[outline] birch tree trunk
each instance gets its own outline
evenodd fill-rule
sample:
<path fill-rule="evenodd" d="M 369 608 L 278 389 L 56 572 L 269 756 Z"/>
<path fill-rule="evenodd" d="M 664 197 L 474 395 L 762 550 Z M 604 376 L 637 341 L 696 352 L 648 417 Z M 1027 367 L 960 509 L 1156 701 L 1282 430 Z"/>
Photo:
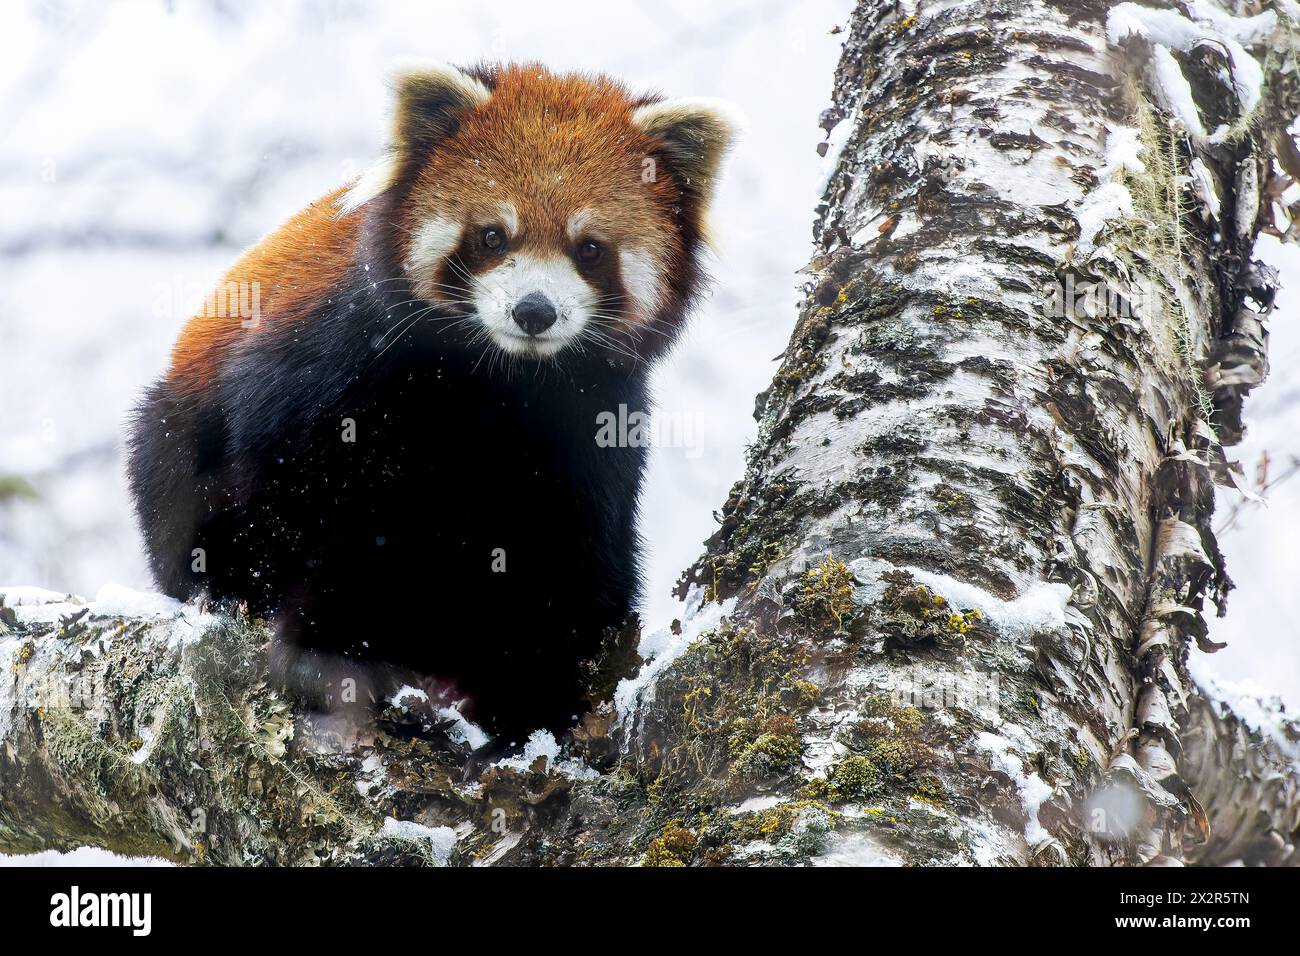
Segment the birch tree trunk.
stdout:
<path fill-rule="evenodd" d="M 1261 228 L 1295 237 L 1297 225 L 1278 197 L 1300 170 L 1289 125 L 1300 111 L 1294 0 L 1222 8 L 1204 0 L 1152 8 L 1082 0 L 861 3 L 851 21 L 826 120 L 829 171 L 805 300 L 779 372 L 759 403 L 759 436 L 702 558 L 682 578 L 683 620 L 641 642 L 647 663 L 560 748 L 538 735 L 525 757 L 484 769 L 472 765 L 466 728 L 413 694 L 385 705 L 377 722 L 312 719 L 267 687 L 264 631 L 184 610 L 50 604 L 9 610 L 0 652 L 9 661 L 0 698 L 0 852 L 87 843 L 193 861 L 723 864 L 802 863 L 1002 864 L 1295 863 L 1300 830 L 1300 726 L 1263 708 L 1239 717 L 1190 679 L 1188 656 L 1213 652 L 1202 614 L 1231 587 L 1209 525 L 1215 483 L 1234 481 L 1221 446 L 1239 436 L 1242 395 L 1265 376 L 1264 329 L 1276 279 L 1250 255 Z"/>

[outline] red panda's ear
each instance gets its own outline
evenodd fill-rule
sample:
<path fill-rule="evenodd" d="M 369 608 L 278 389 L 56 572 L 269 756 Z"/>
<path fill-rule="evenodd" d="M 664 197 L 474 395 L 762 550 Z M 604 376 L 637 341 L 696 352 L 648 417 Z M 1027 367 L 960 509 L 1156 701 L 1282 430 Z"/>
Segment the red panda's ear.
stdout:
<path fill-rule="evenodd" d="M 731 146 L 741 126 L 738 111 L 723 101 L 705 98 L 690 98 L 662 101 L 639 107 L 632 113 L 632 123 L 645 132 L 661 140 L 665 159 L 681 180 L 684 188 L 706 206 L 711 198 L 721 161 Z"/>
<path fill-rule="evenodd" d="M 451 65 L 439 63 L 403 67 L 394 73 L 392 84 L 395 97 L 392 136 L 392 147 L 399 152 L 433 149 L 441 141 L 455 132 L 461 115 L 487 103 L 492 93 L 480 79 Z"/>
<path fill-rule="evenodd" d="M 440 142 L 454 133 L 463 114 L 488 102 L 492 94 L 487 85 L 477 77 L 448 64 L 435 63 L 402 66 L 394 72 L 391 83 L 394 94 L 393 118 L 387 155 L 364 173 L 345 191 L 336 204 L 340 216 L 350 214 L 394 185 L 409 161 L 436 149 Z"/>

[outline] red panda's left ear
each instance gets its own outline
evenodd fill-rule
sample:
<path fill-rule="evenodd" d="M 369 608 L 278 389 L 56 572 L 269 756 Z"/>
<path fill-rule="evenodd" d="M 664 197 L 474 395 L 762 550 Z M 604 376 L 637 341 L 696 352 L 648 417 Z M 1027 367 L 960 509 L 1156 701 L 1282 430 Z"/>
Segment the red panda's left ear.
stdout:
<path fill-rule="evenodd" d="M 742 125 L 738 111 L 726 102 L 709 98 L 687 98 L 656 102 L 637 108 L 632 115 L 632 124 L 662 141 L 665 159 L 681 180 L 684 188 L 706 206 L 712 196 L 716 179 L 722 160 L 732 145 Z"/>

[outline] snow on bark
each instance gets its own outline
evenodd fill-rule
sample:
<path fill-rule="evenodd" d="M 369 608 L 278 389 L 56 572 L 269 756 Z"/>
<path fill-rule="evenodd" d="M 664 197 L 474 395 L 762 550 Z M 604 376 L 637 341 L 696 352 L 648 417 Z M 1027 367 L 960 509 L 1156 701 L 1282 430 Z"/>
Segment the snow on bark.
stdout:
<path fill-rule="evenodd" d="M 1221 603 L 1229 585 L 1208 524 L 1214 482 L 1236 482 L 1220 444 L 1239 436 L 1241 395 L 1264 378 L 1263 326 L 1274 280 L 1249 254 L 1265 217 L 1259 184 L 1273 178 L 1269 146 L 1295 115 L 1293 42 L 1273 10 L 1227 11 L 1202 0 L 1184 8 L 1058 0 L 1038 3 L 916 2 L 858 8 L 825 121 L 839 165 L 829 178 L 809 299 L 766 402 L 746 478 L 734 488 L 717 533 L 687 581 L 738 602 L 728 626 L 785 663 L 784 683 L 810 682 L 815 705 L 774 709 L 797 722 L 800 761 L 764 783 L 798 801 L 821 800 L 841 816 L 840 833 L 909 862 L 1177 862 L 1210 833 L 1209 818 L 1179 768 L 1181 725 L 1199 704 L 1186 672 L 1187 654 L 1212 651 L 1200 612 L 1206 596 Z M 997 612 L 1048 590 L 1065 596 L 1059 614 L 1012 621 Z"/>
<path fill-rule="evenodd" d="M 1205 845 L 1195 848 L 1189 861 L 1205 865 L 1298 865 L 1300 837 L 1300 719 L 1286 714 L 1279 701 L 1248 690 L 1221 685 L 1203 665 L 1191 667 L 1200 694 L 1192 698 L 1182 732 L 1183 752 L 1180 761 L 1187 782 L 1206 807 L 1211 836 Z"/>
<path fill-rule="evenodd" d="M 3 588 L 0 596 L 0 855 L 97 845 L 122 856 L 151 856 L 186 863 L 308 865 L 349 863 L 466 864 L 499 858 L 566 796 L 575 776 L 596 776 L 580 758 L 530 741 L 526 765 L 488 767 L 467 783 L 464 772 L 474 734 L 458 714 L 433 708 L 424 692 L 403 690 L 392 703 L 362 699 L 330 715 L 308 713 L 282 697 L 268 682 L 267 632 L 254 625 L 204 613 L 158 596 L 107 588 L 92 602 L 36 589 Z"/>

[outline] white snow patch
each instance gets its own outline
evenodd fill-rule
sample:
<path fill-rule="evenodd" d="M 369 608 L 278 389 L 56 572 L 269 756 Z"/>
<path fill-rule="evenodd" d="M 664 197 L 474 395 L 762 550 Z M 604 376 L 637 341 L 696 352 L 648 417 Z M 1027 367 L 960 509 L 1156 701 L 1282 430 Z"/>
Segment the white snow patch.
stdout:
<path fill-rule="evenodd" d="M 1228 37 L 1244 45 L 1250 45 L 1263 40 L 1277 28 L 1277 15 L 1271 10 L 1249 17 L 1235 17 L 1208 0 L 1187 0 L 1187 6 L 1193 17 L 1198 21 L 1211 23 L 1221 36 Z"/>
<path fill-rule="evenodd" d="M 410 685 L 404 685 L 390 697 L 390 703 L 395 706 L 408 710 L 408 705 L 404 702 L 408 697 L 420 702 L 428 703 L 429 699 L 427 694 L 424 690 L 413 687 Z"/>
<path fill-rule="evenodd" d="M 498 761 L 497 766 L 508 767 L 525 771 L 539 757 L 548 757 L 548 762 L 552 762 L 558 757 L 560 750 L 560 745 L 552 733 L 546 730 L 535 730 L 528 739 L 521 756 Z"/>
<path fill-rule="evenodd" d="M 1162 106 L 1180 120 L 1190 135 L 1204 139 L 1206 133 L 1189 84 L 1169 48 L 1157 43 L 1152 49 L 1152 63 L 1153 75 L 1156 82 L 1156 95 Z"/>
<path fill-rule="evenodd" d="M 1003 836 L 978 818 L 968 821 L 971 852 L 976 866 L 987 867 L 997 865 L 999 859 L 1006 855 L 1008 849 L 1003 846 Z"/>
<path fill-rule="evenodd" d="M 1188 672 L 1207 699 L 1224 703 L 1253 730 L 1272 741 L 1279 751 L 1297 761 L 1296 772 L 1300 773 L 1300 742 L 1291 738 L 1287 731 L 1284 706 L 1280 697 L 1269 692 L 1252 681 L 1231 681 L 1223 679 L 1216 673 L 1209 655 L 1193 652 L 1187 659 Z"/>
<path fill-rule="evenodd" d="M 755 812 L 759 812 L 773 808 L 784 802 L 783 797 L 772 795 L 751 797 L 745 800 L 739 805 L 729 808 L 729 812 L 734 814 Z"/>
<path fill-rule="evenodd" d="M 100 588 L 93 601 L 87 602 L 75 595 L 32 586 L 0 586 L 5 605 L 14 609 L 19 621 L 26 624 L 55 623 L 62 617 L 86 609 L 95 617 L 173 618 L 193 626 L 193 637 L 216 621 L 215 617 L 200 610 L 196 605 L 184 603 L 155 592 L 140 591 L 115 584 L 107 584 Z M 183 639 L 186 635 L 177 631 L 172 638 Z"/>
<path fill-rule="evenodd" d="M 1189 168 L 1194 191 L 1198 197 L 1205 205 L 1215 219 L 1219 220 L 1221 209 L 1221 201 L 1212 176 L 1210 172 L 1199 156 L 1192 160 Z"/>
<path fill-rule="evenodd" d="M 522 755 L 497 761 L 494 766 L 526 772 L 539 757 L 546 757 L 548 769 L 579 780 L 589 780 L 599 778 L 599 773 L 590 767 L 580 758 L 559 758 L 560 746 L 553 734 L 546 730 L 535 730 L 528 739 Z"/>
<path fill-rule="evenodd" d="M 1137 128 L 1118 124 L 1107 123 L 1106 154 L 1105 164 L 1099 172 L 1099 176 L 1104 179 L 1123 169 L 1140 174 L 1145 173 L 1146 167 L 1139 155 L 1143 148 L 1139 140 L 1140 132 Z"/>
<path fill-rule="evenodd" d="M 822 161 L 822 173 L 817 190 L 816 198 L 820 199 L 824 194 L 837 168 L 843 151 L 856 127 L 859 112 L 856 107 L 850 114 L 838 122 L 829 132 L 826 139 L 827 149 Z"/>
<path fill-rule="evenodd" d="M 1225 50 L 1230 63 L 1233 87 L 1244 112 L 1249 115 L 1258 104 L 1262 94 L 1263 70 L 1242 44 L 1259 43 L 1277 27 L 1277 15 L 1270 10 L 1253 17 L 1235 18 L 1207 0 L 1188 0 L 1188 9 L 1194 19 L 1189 19 L 1173 9 L 1154 9 L 1130 2 L 1120 3 L 1109 11 L 1107 19 L 1107 37 L 1114 45 L 1131 36 L 1141 37 L 1152 43 L 1155 75 L 1164 105 L 1182 119 L 1189 131 L 1201 137 L 1205 135 L 1186 80 L 1170 51 L 1190 52 L 1194 47 L 1205 44 Z"/>
<path fill-rule="evenodd" d="M 467 719 L 460 711 L 458 703 L 450 706 L 439 706 L 432 708 L 438 716 L 452 721 L 452 725 L 446 731 L 448 736 L 453 742 L 465 745 L 475 750 L 489 742 L 492 738 L 489 734 L 476 724 Z M 410 706 L 407 701 L 431 703 L 426 691 L 405 684 L 390 697 L 390 703 L 405 710 Z"/>
<path fill-rule="evenodd" d="M 138 765 L 142 765 L 147 761 L 153 750 L 156 742 L 157 736 L 154 730 L 146 727 L 140 731 L 140 737 L 142 744 L 131 756 L 131 761 Z"/>
<path fill-rule="evenodd" d="M 1114 46 L 1131 36 L 1138 37 L 1149 41 L 1180 49 L 1188 48 L 1202 36 L 1193 23 L 1174 9 L 1156 9 L 1125 1 L 1110 9 L 1107 16 L 1107 39 Z"/>
<path fill-rule="evenodd" d="M 1012 779 L 1018 788 L 1021 801 L 1028 818 L 1025 833 L 1025 838 L 1031 849 L 1053 838 L 1042 826 L 1038 818 L 1039 809 L 1052 794 L 1052 788 L 1041 779 L 1036 772 L 1026 773 L 1023 761 L 1012 750 L 1014 745 L 1004 737 L 986 732 L 980 732 L 975 741 L 977 748 L 989 754 L 991 758 L 991 764 Z"/>
<path fill-rule="evenodd" d="M 90 606 L 92 616 L 149 617 L 184 615 L 190 607 L 168 596 L 152 592 L 145 592 L 110 583 L 100 588 Z"/>
<path fill-rule="evenodd" d="M 116 584 L 107 584 L 100 588 L 94 600 L 88 604 L 92 617 L 109 617 L 171 619 L 185 626 L 171 629 L 168 640 L 173 645 L 197 639 L 208 628 L 217 623 L 217 616 L 201 610 L 196 604 L 182 602 L 156 592 L 139 591 Z"/>
<path fill-rule="evenodd" d="M 734 609 L 735 597 L 722 602 L 704 603 L 704 589 L 694 585 L 688 592 L 680 619 L 680 634 L 673 634 L 671 628 L 664 627 L 642 636 L 638 648 L 639 655 L 648 659 L 636 676 L 620 681 L 614 696 L 614 704 L 620 724 L 627 726 L 630 717 L 636 713 L 640 705 L 654 699 L 655 683 L 662 671 L 678 658 L 701 634 L 718 625 L 722 618 Z"/>
<path fill-rule="evenodd" d="M 1285 17 L 1294 23 L 1300 23 L 1300 4 L 1293 0 L 1274 0 L 1274 5 L 1284 13 Z"/>
<path fill-rule="evenodd" d="M 9 607 L 32 606 L 67 603 L 79 599 L 70 594 L 33 586 L 11 585 L 0 587 L 0 596 L 4 599 L 3 603 Z"/>
<path fill-rule="evenodd" d="M 167 867 L 176 865 L 162 858 L 146 856 L 131 857 L 119 855 L 97 847 L 80 847 L 69 851 L 46 850 L 31 854 L 17 855 L 0 855 L 0 867 Z"/>
<path fill-rule="evenodd" d="M 435 865 L 446 866 L 457 839 L 455 831 L 448 826 L 431 827 L 412 821 L 403 821 L 387 816 L 380 831 L 381 836 L 413 842 L 427 842 L 431 858 Z"/>
<path fill-rule="evenodd" d="M 360 775 L 354 785 L 361 796 L 368 797 L 372 789 L 379 784 L 383 766 L 382 761 L 377 754 L 371 753 L 364 758 L 360 766 L 360 774 L 371 779 L 364 779 Z"/>
<path fill-rule="evenodd" d="M 493 738 L 479 726 L 464 717 L 456 706 L 450 707 L 441 707 L 437 709 L 438 715 L 452 720 L 453 724 L 447 731 L 448 736 L 453 742 L 465 744 L 472 749 L 476 750 L 487 743 Z"/>
<path fill-rule="evenodd" d="M 1070 587 L 1062 583 L 1036 582 L 1013 601 L 1005 601 L 978 587 L 948 576 L 910 567 L 903 568 L 918 582 L 942 595 L 955 607 L 979 610 L 983 616 L 1009 636 L 1027 636 L 1045 631 L 1055 631 L 1065 626 L 1065 613 L 1071 593 Z"/>
<path fill-rule="evenodd" d="M 886 851 L 869 835 L 861 831 L 833 836 L 831 845 L 827 851 L 811 860 L 812 865 L 818 867 L 900 867 L 904 865 L 904 861 Z"/>
<path fill-rule="evenodd" d="M 1134 211 L 1132 196 L 1126 188 L 1118 182 L 1109 181 L 1086 194 L 1079 206 L 1076 214 L 1080 229 L 1080 235 L 1076 243 L 1076 255 L 1086 256 L 1095 250 L 1097 237 L 1109 221 L 1131 218 Z"/>
<path fill-rule="evenodd" d="M 28 604 L 14 608 L 19 623 L 28 625 L 57 623 L 62 617 L 73 614 L 84 609 L 85 605 L 81 603 L 66 602 L 59 603 Z"/>

